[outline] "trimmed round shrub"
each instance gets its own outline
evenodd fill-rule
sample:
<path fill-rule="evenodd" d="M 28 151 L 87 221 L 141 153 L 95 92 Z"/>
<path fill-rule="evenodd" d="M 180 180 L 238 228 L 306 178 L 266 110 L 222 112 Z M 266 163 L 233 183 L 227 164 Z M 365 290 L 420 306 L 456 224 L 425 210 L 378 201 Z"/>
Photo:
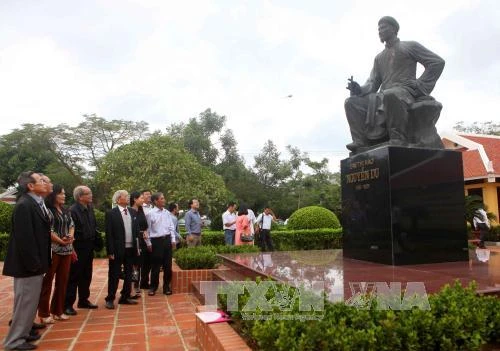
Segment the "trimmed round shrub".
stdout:
<path fill-rule="evenodd" d="M 292 214 L 288 221 L 288 228 L 296 230 L 299 229 L 308 229 L 331 228 L 340 228 L 340 223 L 336 215 L 331 211 L 323 207 L 317 206 L 310 206 L 299 209 Z"/>
<path fill-rule="evenodd" d="M 11 232 L 12 224 L 12 215 L 14 206 L 0 201 L 0 232 L 9 233 Z"/>

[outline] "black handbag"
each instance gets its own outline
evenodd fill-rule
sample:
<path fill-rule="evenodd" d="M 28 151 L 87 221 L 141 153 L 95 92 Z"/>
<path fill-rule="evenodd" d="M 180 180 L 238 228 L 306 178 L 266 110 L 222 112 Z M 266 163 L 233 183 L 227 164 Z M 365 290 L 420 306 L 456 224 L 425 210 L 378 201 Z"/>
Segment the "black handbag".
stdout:
<path fill-rule="evenodd" d="M 250 234 L 246 235 L 248 234 L 243 234 L 240 236 L 240 240 L 243 242 L 250 242 L 254 241 L 254 236 Z"/>

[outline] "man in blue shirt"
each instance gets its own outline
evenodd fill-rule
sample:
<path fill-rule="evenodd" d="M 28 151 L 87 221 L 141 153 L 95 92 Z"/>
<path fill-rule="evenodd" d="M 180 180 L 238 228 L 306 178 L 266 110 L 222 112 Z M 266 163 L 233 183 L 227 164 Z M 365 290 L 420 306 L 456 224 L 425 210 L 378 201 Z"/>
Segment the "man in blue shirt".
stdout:
<path fill-rule="evenodd" d="M 188 247 L 193 247 L 201 245 L 201 229 L 202 223 L 200 215 L 198 210 L 199 208 L 199 201 L 193 197 L 188 203 L 190 210 L 186 213 L 185 218 L 185 226 L 187 234 L 187 243 Z"/>

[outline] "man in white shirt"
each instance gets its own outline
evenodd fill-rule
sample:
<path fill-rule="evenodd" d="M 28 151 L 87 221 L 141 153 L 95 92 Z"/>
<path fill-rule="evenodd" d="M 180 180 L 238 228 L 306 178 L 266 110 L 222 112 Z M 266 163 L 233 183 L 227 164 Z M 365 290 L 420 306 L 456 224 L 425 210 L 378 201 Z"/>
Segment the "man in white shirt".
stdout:
<path fill-rule="evenodd" d="M 234 241 L 236 226 L 236 222 L 237 216 L 236 211 L 236 204 L 230 201 L 227 207 L 227 211 L 223 213 L 222 217 L 225 240 L 226 245 L 234 245 Z"/>
<path fill-rule="evenodd" d="M 262 213 L 257 217 L 256 221 L 259 228 L 258 243 L 262 251 L 274 251 L 271 235 L 271 230 L 272 222 L 277 220 L 273 212 L 269 206 L 266 206 L 263 213 Z"/>
<path fill-rule="evenodd" d="M 476 212 L 473 219 L 473 223 L 474 227 L 476 230 L 480 230 L 480 239 L 479 248 L 480 248 L 484 249 L 485 247 L 484 243 L 486 235 L 488 234 L 490 226 L 490 223 L 486 212 L 483 208 L 479 208 Z"/>
<path fill-rule="evenodd" d="M 163 267 L 163 293 L 170 296 L 172 293 L 170 285 L 172 276 L 172 250 L 175 246 L 175 228 L 170 214 L 165 208 L 166 199 L 161 191 L 153 194 L 151 198 L 155 208 L 150 211 L 147 215 L 148 229 L 149 237 L 152 243 L 151 272 L 151 280 L 150 289 L 148 293 L 149 296 L 154 296 L 159 286 L 159 280 L 160 268 Z"/>

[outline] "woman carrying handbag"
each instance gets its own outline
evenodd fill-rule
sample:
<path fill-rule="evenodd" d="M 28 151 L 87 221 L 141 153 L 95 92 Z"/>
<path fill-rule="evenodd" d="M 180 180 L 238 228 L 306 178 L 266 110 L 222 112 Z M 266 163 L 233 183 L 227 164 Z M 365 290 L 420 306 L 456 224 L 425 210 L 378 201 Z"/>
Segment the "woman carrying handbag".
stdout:
<path fill-rule="evenodd" d="M 242 206 L 238 211 L 238 216 L 236 222 L 235 241 L 235 245 L 254 245 L 254 237 L 252 234 L 250 221 L 248 217 L 248 212 L 246 207 Z"/>

